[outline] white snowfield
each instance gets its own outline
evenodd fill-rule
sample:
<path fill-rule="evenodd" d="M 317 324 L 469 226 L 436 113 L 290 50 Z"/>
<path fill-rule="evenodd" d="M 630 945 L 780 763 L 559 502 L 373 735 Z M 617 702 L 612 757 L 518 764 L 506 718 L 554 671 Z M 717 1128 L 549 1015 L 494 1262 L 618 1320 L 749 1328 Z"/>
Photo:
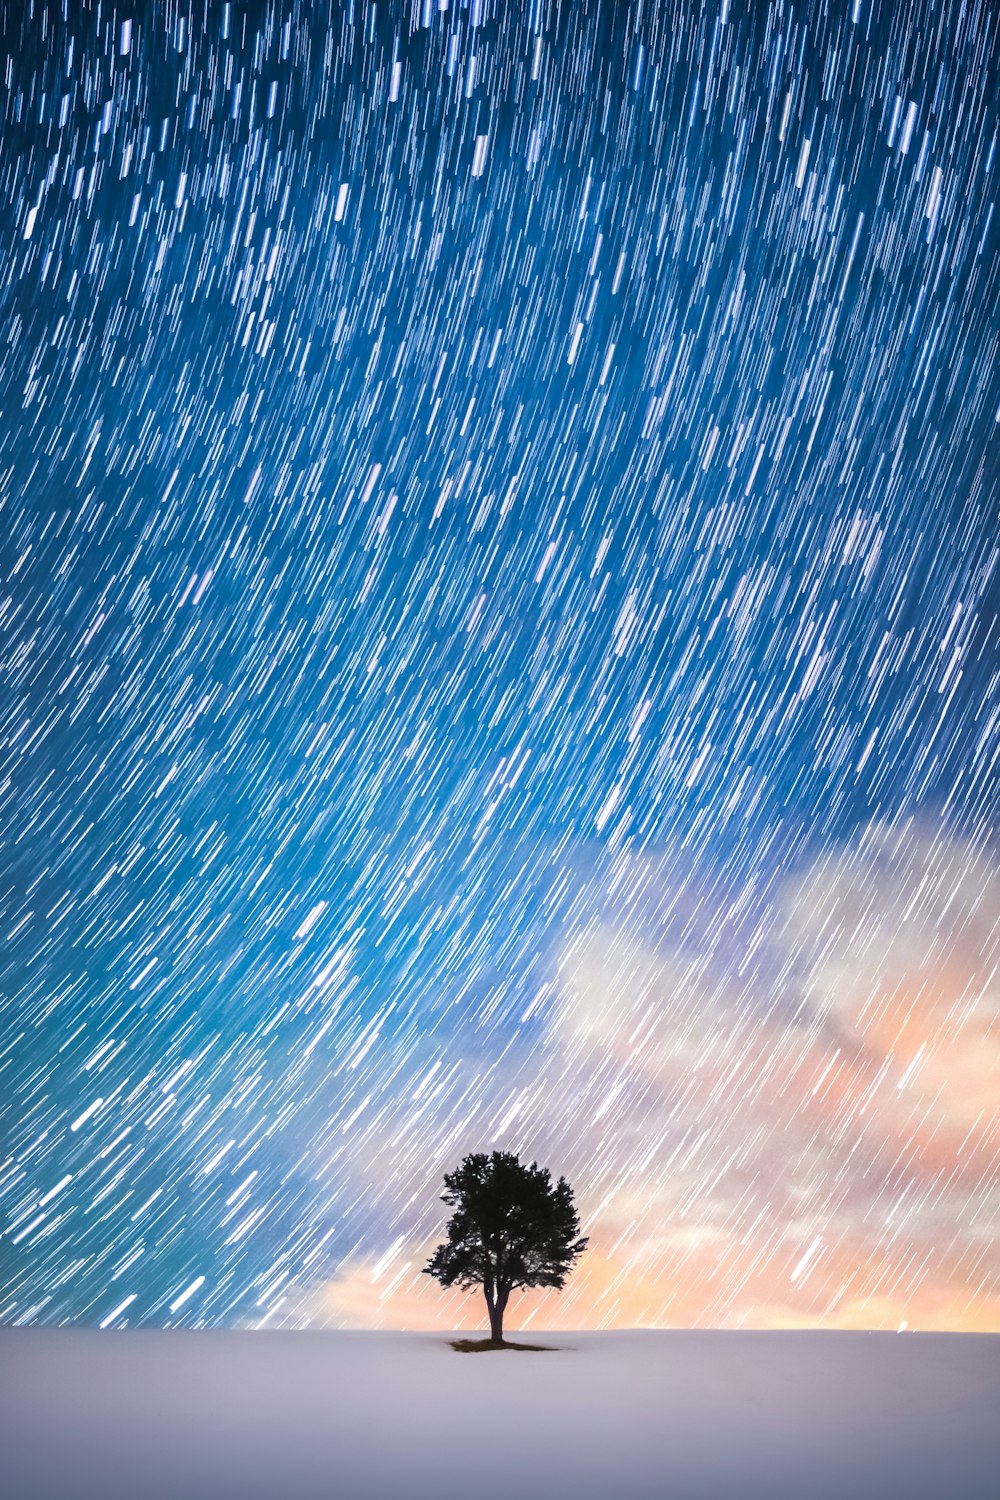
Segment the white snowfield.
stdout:
<path fill-rule="evenodd" d="M 371 1500 L 645 1500 L 734 1497 L 738 1500 L 996 1499 L 1000 1492 L 1000 1335 L 902 1333 L 650 1331 L 523 1335 L 525 1341 L 555 1345 L 555 1352 L 456 1354 L 443 1334 L 374 1332 L 94 1332 L 82 1330 L 0 1329 L 0 1495 L 9 1500 Z"/>

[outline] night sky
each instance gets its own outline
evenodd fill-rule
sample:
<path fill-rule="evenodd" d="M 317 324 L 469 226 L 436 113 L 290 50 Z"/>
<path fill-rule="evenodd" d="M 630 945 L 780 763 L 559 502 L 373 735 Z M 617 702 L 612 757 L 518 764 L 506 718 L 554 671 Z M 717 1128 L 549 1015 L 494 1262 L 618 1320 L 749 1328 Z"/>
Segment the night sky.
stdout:
<path fill-rule="evenodd" d="M 565 1291 L 511 1304 L 510 1324 L 1000 1328 L 1000 853 L 996 825 L 1000 721 L 997 155 L 1000 23 L 990 3 L 586 0 L 121 4 L 0 0 L 0 1321 L 100 1324 L 458 1326 L 483 1312 L 419 1273 L 444 1224 L 440 1177 L 469 1150 L 514 1149 L 570 1177 L 591 1246 Z"/>

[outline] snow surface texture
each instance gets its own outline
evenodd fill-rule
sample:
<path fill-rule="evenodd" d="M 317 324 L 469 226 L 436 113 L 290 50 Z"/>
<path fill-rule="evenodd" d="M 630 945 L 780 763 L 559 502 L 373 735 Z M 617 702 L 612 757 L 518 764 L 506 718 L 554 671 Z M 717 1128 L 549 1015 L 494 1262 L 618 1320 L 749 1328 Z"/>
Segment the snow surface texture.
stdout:
<path fill-rule="evenodd" d="M 1000 1338 L 992 1335 L 673 1331 L 532 1334 L 533 1341 L 556 1346 L 554 1353 L 457 1354 L 442 1333 L 126 1332 L 33 1329 L 0 1331 L 0 1360 L 6 1387 L 0 1418 L 0 1490 L 14 1500 L 256 1500 L 260 1497 L 362 1500 L 525 1500 L 738 1497 L 742 1500 L 850 1500 L 896 1495 L 908 1500 L 994 1498 L 1000 1462 Z"/>

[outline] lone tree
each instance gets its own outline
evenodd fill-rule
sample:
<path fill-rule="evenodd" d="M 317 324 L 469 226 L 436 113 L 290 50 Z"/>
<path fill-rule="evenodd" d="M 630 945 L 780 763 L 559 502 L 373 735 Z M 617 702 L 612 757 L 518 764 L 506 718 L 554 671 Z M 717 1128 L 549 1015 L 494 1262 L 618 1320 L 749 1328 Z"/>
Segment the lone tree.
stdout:
<path fill-rule="evenodd" d="M 573 1263 L 586 1247 L 587 1238 L 578 1238 L 580 1226 L 570 1187 L 562 1176 L 553 1187 L 548 1169 L 524 1165 L 512 1152 L 470 1153 L 455 1172 L 445 1175 L 442 1201 L 455 1210 L 447 1226 L 448 1241 L 437 1248 L 424 1270 L 446 1287 L 483 1288 L 489 1313 L 492 1342 L 503 1343 L 503 1319 L 510 1293 L 519 1288 L 542 1287 L 562 1288 Z"/>

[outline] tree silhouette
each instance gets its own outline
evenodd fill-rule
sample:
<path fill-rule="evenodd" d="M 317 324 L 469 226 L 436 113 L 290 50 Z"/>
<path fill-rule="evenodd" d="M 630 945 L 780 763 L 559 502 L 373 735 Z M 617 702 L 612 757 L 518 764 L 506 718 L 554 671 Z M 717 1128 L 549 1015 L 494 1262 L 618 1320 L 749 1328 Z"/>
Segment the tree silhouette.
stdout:
<path fill-rule="evenodd" d="M 580 1227 L 570 1186 L 562 1176 L 553 1187 L 549 1170 L 521 1163 L 515 1154 L 495 1151 L 467 1155 L 457 1170 L 444 1176 L 445 1190 L 441 1200 L 455 1210 L 447 1227 L 448 1240 L 437 1248 L 424 1270 L 446 1287 L 457 1285 L 465 1291 L 482 1286 L 488 1308 L 492 1342 L 503 1343 L 503 1316 L 511 1293 L 518 1288 L 541 1287 L 562 1288 L 574 1262 L 586 1247 L 587 1239 L 578 1237 Z"/>

